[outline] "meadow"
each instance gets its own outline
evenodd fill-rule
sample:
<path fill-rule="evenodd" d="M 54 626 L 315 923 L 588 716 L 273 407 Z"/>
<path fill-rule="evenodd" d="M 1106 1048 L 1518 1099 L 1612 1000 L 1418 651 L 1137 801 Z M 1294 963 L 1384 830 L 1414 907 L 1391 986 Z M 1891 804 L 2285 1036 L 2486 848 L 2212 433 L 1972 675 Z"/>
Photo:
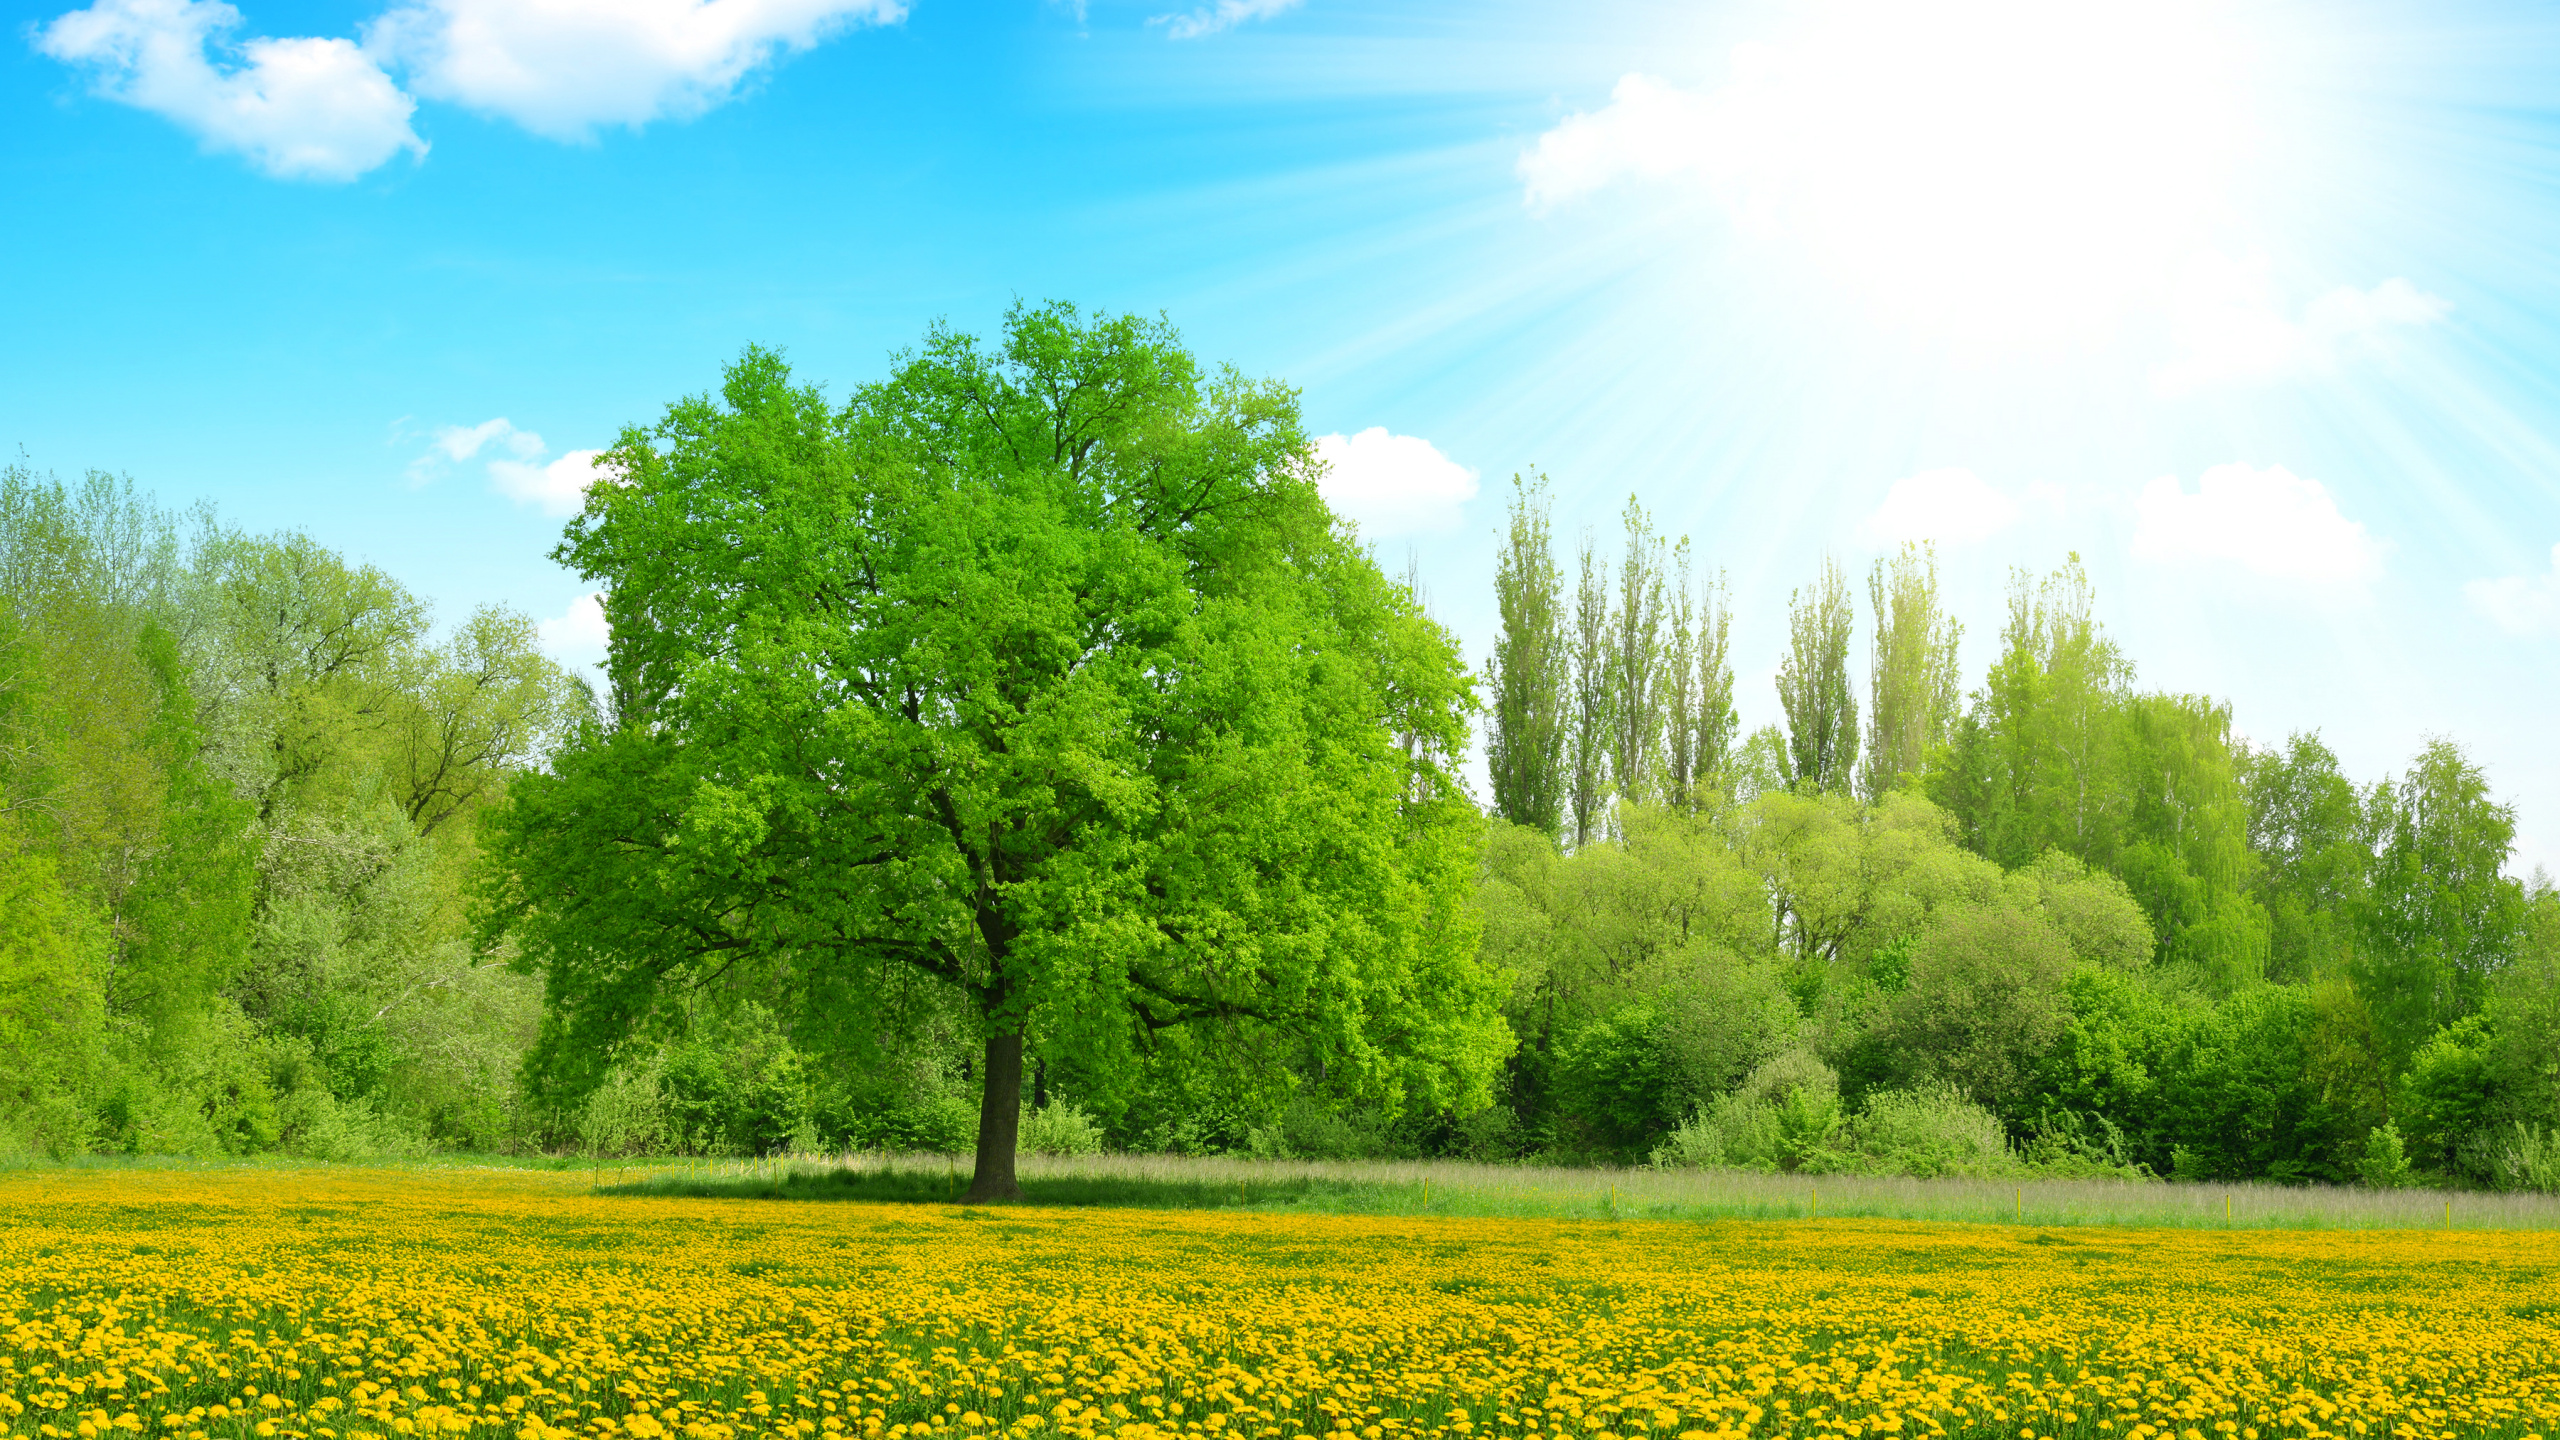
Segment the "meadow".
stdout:
<path fill-rule="evenodd" d="M 607 1169 L 33 1168 L 0 1176 L 0 1423 L 10 1435 L 260 1440 L 366 1440 L 445 1435 L 544 1440 L 962 1440 L 1345 1437 L 1349 1440 L 1717 1440 L 1730 1436 L 1943 1435 L 2191 1440 L 2544 1435 L 2560 1415 L 2560 1234 L 2522 1229 L 2138 1228 L 1873 1219 L 1693 1220 L 1317 1213 L 1060 1204 L 984 1211 L 924 1200 L 809 1203 L 607 1191 L 631 1182 Z"/>

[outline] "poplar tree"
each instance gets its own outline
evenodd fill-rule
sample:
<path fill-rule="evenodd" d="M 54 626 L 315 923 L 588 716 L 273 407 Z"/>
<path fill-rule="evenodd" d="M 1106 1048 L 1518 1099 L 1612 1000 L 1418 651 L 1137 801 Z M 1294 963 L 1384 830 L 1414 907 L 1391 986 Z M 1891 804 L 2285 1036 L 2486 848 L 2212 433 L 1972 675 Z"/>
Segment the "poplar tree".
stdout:
<path fill-rule="evenodd" d="M 1698 674 L 1695 667 L 1697 606 L 1691 575 L 1690 544 L 1684 535 L 1672 550 L 1670 596 L 1666 611 L 1667 635 L 1661 691 L 1664 719 L 1664 799 L 1674 810 L 1693 809 L 1698 776 Z"/>
<path fill-rule="evenodd" d="M 1721 570 L 1699 596 L 1694 646 L 1696 675 L 1693 734 L 1693 783 L 1699 791 L 1719 785 L 1733 754 L 1738 734 L 1738 718 L 1733 701 L 1734 679 L 1730 661 L 1730 586 Z"/>
<path fill-rule="evenodd" d="M 1587 532 L 1578 549 L 1578 578 L 1572 636 L 1573 700 L 1569 754 L 1568 797 L 1573 845 L 1578 848 L 1588 843 L 1601 828 L 1610 780 L 1608 772 L 1613 694 L 1609 681 L 1611 640 L 1608 564 Z"/>
<path fill-rule="evenodd" d="M 1786 719 L 1794 779 L 1830 793 L 1848 789 L 1857 748 L 1857 706 L 1849 681 L 1848 664 L 1854 626 L 1854 605 L 1842 570 L 1828 556 L 1811 591 L 1797 590 L 1790 595 L 1790 647 L 1776 681 Z"/>
<path fill-rule="evenodd" d="M 1932 749 L 1947 742 L 1961 703 L 1958 655 L 1961 627 L 1942 607 L 1934 547 L 1908 544 L 1889 562 L 1879 558 L 1870 569 L 1868 585 L 1874 624 L 1866 754 L 1859 778 L 1860 792 L 1871 801 L 1893 788 L 1903 776 L 1920 774 Z"/>
<path fill-rule="evenodd" d="M 1497 560 L 1495 581 L 1502 628 L 1489 665 L 1491 697 L 1487 749 L 1494 814 L 1562 840 L 1567 786 L 1565 745 L 1570 731 L 1566 707 L 1574 651 L 1567 630 L 1561 575 L 1553 556 L 1545 478 L 1534 474 L 1526 481 L 1515 475 L 1508 534 Z"/>
<path fill-rule="evenodd" d="M 1610 618 L 1608 685 L 1611 695 L 1610 765 L 1614 791 L 1621 800 L 1649 799 L 1660 764 L 1660 750 L 1664 725 L 1662 682 L 1665 607 L 1663 542 L 1653 532 L 1650 520 L 1632 494 L 1623 513 L 1627 547 L 1618 579 L 1616 603 Z"/>

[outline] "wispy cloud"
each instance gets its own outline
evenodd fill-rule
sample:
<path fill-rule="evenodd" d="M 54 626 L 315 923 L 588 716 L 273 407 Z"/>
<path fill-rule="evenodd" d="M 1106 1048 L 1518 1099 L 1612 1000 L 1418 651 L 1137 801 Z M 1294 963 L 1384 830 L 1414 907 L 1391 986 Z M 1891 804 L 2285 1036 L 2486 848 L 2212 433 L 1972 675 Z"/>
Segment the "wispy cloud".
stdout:
<path fill-rule="evenodd" d="M 1709 106 L 1704 96 L 1643 73 L 1629 73 L 1615 85 L 1609 104 L 1593 112 L 1572 114 L 1547 131 L 1517 159 L 1515 169 L 1530 208 L 1540 213 L 1627 179 L 1663 180 L 1707 167 L 1712 149 Z"/>
<path fill-rule="evenodd" d="M 2515 636 L 2560 635 L 2560 545 L 2553 546 L 2550 568 L 2542 574 L 2472 580 L 2463 589 L 2470 604 L 2500 629 Z"/>
<path fill-rule="evenodd" d="M 2318 296 L 2293 317 L 2279 306 L 2263 260 L 2236 262 L 2218 254 L 2202 251 L 2190 259 L 2180 279 L 2171 315 L 2180 354 L 2153 372 L 2154 389 L 2172 396 L 2216 385 L 2256 383 L 2327 372 L 2352 355 L 2386 345 L 2390 332 L 2433 325 L 2450 312 L 2451 303 L 2395 276 L 2367 289 L 2340 287 Z"/>
<path fill-rule="evenodd" d="M 576 513 L 583 505 L 586 488 L 595 481 L 598 450 L 574 450 L 549 459 L 549 447 L 540 434 L 518 428 L 503 416 L 468 426 L 444 426 L 433 433 L 426 449 L 407 469 L 412 485 L 430 484 L 445 467 L 485 459 L 484 469 L 493 489 L 519 503 L 533 505 L 548 514 L 563 516 Z"/>
<path fill-rule="evenodd" d="M 1186 13 L 1160 15 L 1149 19 L 1149 25 L 1165 27 L 1168 38 L 1176 40 L 1198 39 L 1219 33 L 1248 22 L 1267 19 L 1297 7 L 1302 0 L 1214 0 Z"/>

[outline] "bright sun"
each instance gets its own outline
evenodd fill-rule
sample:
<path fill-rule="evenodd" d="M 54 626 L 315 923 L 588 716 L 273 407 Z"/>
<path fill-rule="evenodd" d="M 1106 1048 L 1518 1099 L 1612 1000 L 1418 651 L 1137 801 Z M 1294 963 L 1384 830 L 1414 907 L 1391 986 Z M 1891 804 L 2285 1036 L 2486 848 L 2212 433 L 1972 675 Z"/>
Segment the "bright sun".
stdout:
<path fill-rule="evenodd" d="M 2239 37 L 2211 7 L 2182 0 L 2100 4 L 1973 0 L 1924 5 L 1872 0 L 1803 7 L 1779 34 L 1735 48 L 1732 82 L 1705 96 L 1694 113 L 1698 168 L 1751 230 L 1803 247 L 1901 313 L 1974 333 L 2009 336 L 2070 331 L 2117 312 L 2138 291 L 2152 290 L 2225 223 L 2239 163 L 2254 142 Z"/>

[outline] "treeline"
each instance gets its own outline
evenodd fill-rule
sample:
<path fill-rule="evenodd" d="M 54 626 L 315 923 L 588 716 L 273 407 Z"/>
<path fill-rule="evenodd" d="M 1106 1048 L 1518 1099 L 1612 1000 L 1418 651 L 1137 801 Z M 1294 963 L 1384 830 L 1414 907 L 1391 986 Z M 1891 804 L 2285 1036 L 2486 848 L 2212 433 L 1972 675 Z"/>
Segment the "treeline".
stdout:
<path fill-rule="evenodd" d="M 1516 493 L 1496 566 L 1501 635 L 1477 686 L 1491 785 L 1474 909 L 1479 963 L 1502 984 L 1512 1048 L 1490 1108 L 1386 1114 L 1318 1102 L 1324 1076 L 1240 1076 L 1206 1041 L 1165 1040 L 1106 1077 L 1026 1037 L 1023 1145 L 1319 1156 L 1404 1155 L 1911 1171 L 2016 1171 L 2560 1186 L 2560 895 L 2508 875 L 2515 820 L 2455 745 L 2431 742 L 2398 777 L 2361 784 L 2310 734 L 2269 750 L 2238 743 L 2220 703 L 2141 689 L 2077 566 L 2015 581 L 2005 622 L 1970 688 L 1930 551 L 1910 548 L 1853 579 L 1830 564 L 1762 623 L 1786 626 L 1777 724 L 1742 733 L 1729 652 L 1738 617 L 1727 587 L 1630 504 L 1622 541 L 1574 545 L 1568 577 L 1537 485 Z M 162 511 L 108 477 L 66 484 L 17 468 L 0 474 L 0 1152 L 376 1155 L 444 1150 L 737 1153 L 853 1148 L 967 1150 L 978 1126 L 977 1028 L 967 996 L 915 979 L 859 1047 L 736 978 L 698 984 L 644 1034 L 581 1061 L 592 1084 L 548 1089 L 543 992 L 488 914 L 487 821 L 581 727 L 614 728 L 613 708 L 544 657 L 524 616 L 489 608 L 440 630 L 418 596 L 310 541 Z"/>
<path fill-rule="evenodd" d="M 464 892 L 480 815 L 587 703 L 518 613 L 485 608 L 438 635 L 426 604 L 377 569 L 347 562 L 302 535 L 250 535 L 203 513 L 176 517 L 101 474 L 69 485 L 16 466 L 0 472 L 0 1151 L 363 1155 L 526 1144 L 540 1129 L 517 1084 L 518 1060 L 539 1023 L 537 983 L 475 960 Z"/>
<path fill-rule="evenodd" d="M 2205 697 L 2146 691 L 2103 627 L 2077 559 L 2049 577 L 2016 576 L 1993 660 L 1969 695 L 1959 686 L 1960 627 L 1941 604 L 1934 553 L 1912 546 L 1869 570 L 1863 657 L 1855 596 L 1836 564 L 1790 597 L 1778 695 L 1786 723 L 1736 738 L 1723 585 L 1695 585 L 1684 542 L 1667 548 L 1632 502 L 1616 567 L 1585 539 L 1570 589 L 1557 562 L 1542 492 L 1519 488 L 1496 576 L 1503 625 L 1487 686 L 1494 833 L 1483 887 L 1487 956 L 1510 975 L 1516 1054 L 1507 1106 L 1520 1148 L 1702 1163 L 1929 1170 L 2034 1164 L 2205 1177 L 2398 1183 L 2415 1173 L 2476 1183 L 2560 1187 L 2560 900 L 2546 877 L 2509 877 L 2515 817 L 2453 743 L 2431 741 L 2400 777 L 2358 785 L 2313 734 L 2264 750 L 2234 741 L 2228 708 Z M 1865 660 L 1864 727 L 1852 668 Z"/>

